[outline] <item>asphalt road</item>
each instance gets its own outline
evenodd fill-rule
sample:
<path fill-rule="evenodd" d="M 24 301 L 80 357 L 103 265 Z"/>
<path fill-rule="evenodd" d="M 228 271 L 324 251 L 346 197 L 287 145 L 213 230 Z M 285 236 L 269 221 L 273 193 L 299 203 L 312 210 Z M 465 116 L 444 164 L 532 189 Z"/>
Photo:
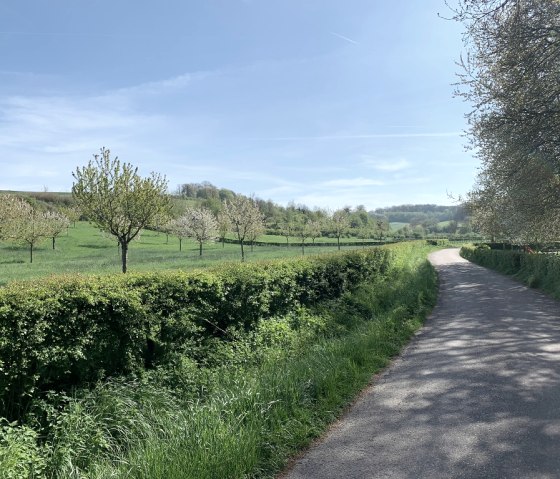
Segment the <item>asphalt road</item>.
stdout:
<path fill-rule="evenodd" d="M 440 274 L 440 295 L 437 305 L 425 326 L 400 357 L 371 385 L 363 396 L 326 436 L 302 456 L 284 477 L 291 479 L 412 478 L 560 478 L 560 303 L 502 276 L 461 259 L 457 250 L 442 250 L 429 256 Z"/>

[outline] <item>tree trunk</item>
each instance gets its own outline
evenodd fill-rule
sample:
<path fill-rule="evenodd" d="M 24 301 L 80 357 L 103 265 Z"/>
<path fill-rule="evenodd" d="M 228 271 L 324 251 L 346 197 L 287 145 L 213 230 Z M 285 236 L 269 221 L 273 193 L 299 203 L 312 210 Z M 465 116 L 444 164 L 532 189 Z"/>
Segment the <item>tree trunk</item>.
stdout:
<path fill-rule="evenodd" d="M 200 241 L 199 244 L 199 256 L 202 256 L 202 241 Z"/>
<path fill-rule="evenodd" d="M 303 241 L 301 245 L 302 247 L 302 255 L 306 254 L 305 253 L 304 247 L 304 243 Z"/>
<path fill-rule="evenodd" d="M 255 251 L 254 250 L 254 243 L 255 242 L 251 241 L 251 252 Z"/>
<path fill-rule="evenodd" d="M 225 238 L 222 238 L 222 242 L 221 240 L 222 244 L 222 247 L 225 248 Z"/>
<path fill-rule="evenodd" d="M 242 240 L 240 242 L 241 248 L 242 260 L 240 261 L 244 262 L 245 258 L 244 251 L 244 244 Z"/>
<path fill-rule="evenodd" d="M 169 242 L 169 235 L 170 234 L 166 233 L 166 244 L 170 243 Z"/>
<path fill-rule="evenodd" d="M 179 250 L 181 253 L 182 249 L 182 238 L 179 238 L 179 247 L 180 245 Z"/>
<path fill-rule="evenodd" d="M 122 272 L 125 273 L 127 272 L 127 263 L 128 247 L 128 243 L 122 242 L 121 244 Z"/>
<path fill-rule="evenodd" d="M 337 242 L 338 250 L 340 250 L 340 236 L 337 236 Z"/>
<path fill-rule="evenodd" d="M 33 243 L 30 243 L 30 263 L 33 263 Z"/>
<path fill-rule="evenodd" d="M 52 249 L 55 250 L 55 238 L 53 235 L 52 240 Z"/>

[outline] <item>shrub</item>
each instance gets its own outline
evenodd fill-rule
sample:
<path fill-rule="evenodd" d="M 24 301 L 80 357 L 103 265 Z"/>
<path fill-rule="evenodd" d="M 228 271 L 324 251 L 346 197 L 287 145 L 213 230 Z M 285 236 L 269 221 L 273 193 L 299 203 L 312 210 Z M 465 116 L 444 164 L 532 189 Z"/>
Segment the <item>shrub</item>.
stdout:
<path fill-rule="evenodd" d="M 11 284 L 0 290 L 0 414 L 9 418 L 19 418 L 31 398 L 45 391 L 58 390 L 94 382 L 105 377 L 139 373 L 146 367 L 153 367 L 159 362 L 168 360 L 170 354 L 180 351 L 195 359 L 199 357 L 213 338 L 227 338 L 235 329 L 252 330 L 263 320 L 288 313 L 303 305 L 310 305 L 325 299 L 336 298 L 363 281 L 386 272 L 390 266 L 392 254 L 390 249 L 375 248 L 367 250 L 263 263 L 230 265 L 204 272 L 176 272 L 94 277 L 63 277 Z"/>

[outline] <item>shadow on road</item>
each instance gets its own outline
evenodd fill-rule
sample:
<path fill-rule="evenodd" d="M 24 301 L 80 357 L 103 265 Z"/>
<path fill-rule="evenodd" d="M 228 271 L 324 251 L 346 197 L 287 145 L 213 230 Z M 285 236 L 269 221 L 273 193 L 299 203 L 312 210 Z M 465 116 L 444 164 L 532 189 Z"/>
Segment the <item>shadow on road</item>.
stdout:
<path fill-rule="evenodd" d="M 327 437 L 297 464 L 288 478 L 433 478 L 437 477 L 502 478 L 560 478 L 560 330 L 559 303 L 493 272 L 464 261 L 454 251 L 438 252 L 431 259 L 439 271 L 441 289 L 438 304 L 426 326 L 406 351 Z"/>

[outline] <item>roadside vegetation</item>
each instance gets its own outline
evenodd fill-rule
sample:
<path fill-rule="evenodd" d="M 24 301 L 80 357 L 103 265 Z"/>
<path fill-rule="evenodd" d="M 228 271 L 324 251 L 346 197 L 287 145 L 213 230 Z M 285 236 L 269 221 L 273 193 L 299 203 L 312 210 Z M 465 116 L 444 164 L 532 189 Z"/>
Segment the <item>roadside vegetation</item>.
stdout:
<path fill-rule="evenodd" d="M 4 371 L 11 371 L 2 381 L 3 422 L 0 431 L 0 469 L 7 478 L 103 478 L 107 477 L 160 478 L 271 477 L 283 467 L 290 456 L 322 432 L 378 369 L 394 356 L 422 322 L 436 299 L 436 274 L 425 259 L 430 247 L 423 243 L 402 244 L 329 255 L 232 266 L 203 272 L 112 275 L 98 279 L 72 277 L 11 284 L 0 290 L 1 339 L 0 360 Z M 18 343 L 16 331 L 27 331 Z"/>
<path fill-rule="evenodd" d="M 477 264 L 511 276 L 530 287 L 541 289 L 555 298 L 560 300 L 560 256 L 555 253 L 550 254 L 544 253 L 530 253 L 520 249 L 512 250 L 491 249 L 487 244 L 477 246 L 463 246 L 460 252 L 461 256 Z"/>

